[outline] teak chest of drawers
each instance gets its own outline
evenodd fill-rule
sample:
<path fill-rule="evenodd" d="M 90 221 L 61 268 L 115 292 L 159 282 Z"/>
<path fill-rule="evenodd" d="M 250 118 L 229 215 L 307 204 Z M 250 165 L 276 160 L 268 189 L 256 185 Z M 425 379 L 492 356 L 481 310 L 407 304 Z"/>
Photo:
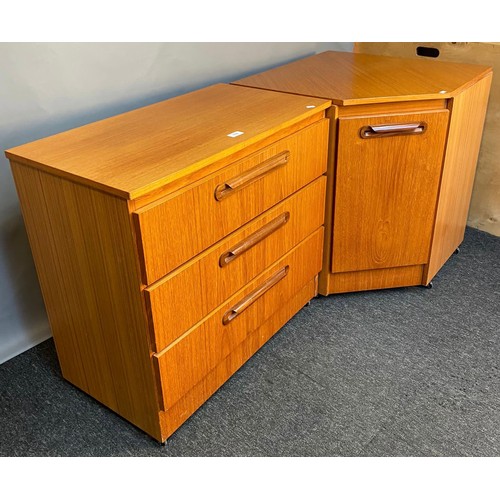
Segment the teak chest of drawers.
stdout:
<path fill-rule="evenodd" d="M 427 285 L 460 244 L 463 239 L 492 76 L 491 67 L 340 52 L 325 52 L 238 81 L 233 84 L 282 92 L 330 99 L 333 105 L 326 114 L 330 119 L 329 161 L 325 224 L 325 240 L 323 269 L 320 276 L 319 293 L 325 294 L 415 285 Z"/>
<path fill-rule="evenodd" d="M 329 101 L 220 84 L 8 150 L 10 161 L 62 370 L 65 378 L 157 439 L 163 442 L 295 313 L 317 294 L 317 277 L 322 265 L 323 229 L 329 121 L 324 117 Z"/>

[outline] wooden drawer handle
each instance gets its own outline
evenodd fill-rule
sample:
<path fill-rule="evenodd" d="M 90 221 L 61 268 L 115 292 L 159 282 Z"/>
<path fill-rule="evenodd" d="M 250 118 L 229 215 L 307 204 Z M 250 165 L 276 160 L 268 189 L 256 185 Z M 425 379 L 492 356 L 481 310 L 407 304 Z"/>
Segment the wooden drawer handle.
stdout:
<path fill-rule="evenodd" d="M 276 168 L 284 165 L 289 161 L 290 151 L 284 151 L 259 164 L 254 168 L 217 186 L 214 193 L 216 201 L 221 201 L 229 195 L 255 181 Z"/>
<path fill-rule="evenodd" d="M 427 127 L 427 125 L 424 121 L 419 123 L 392 124 L 384 125 L 373 125 L 365 126 L 360 129 L 360 135 L 362 139 L 374 138 L 387 137 L 399 135 L 416 135 L 423 134 Z"/>
<path fill-rule="evenodd" d="M 288 275 L 289 267 L 288 265 L 281 269 L 265 281 L 256 289 L 246 296 L 225 313 L 222 319 L 223 325 L 227 325 L 232 321 L 259 298 L 263 295 L 280 281 Z"/>
<path fill-rule="evenodd" d="M 246 238 L 238 243 L 229 250 L 220 256 L 219 263 L 220 267 L 224 267 L 247 251 L 261 241 L 285 225 L 290 219 L 290 212 L 285 212 L 280 215 Z"/>

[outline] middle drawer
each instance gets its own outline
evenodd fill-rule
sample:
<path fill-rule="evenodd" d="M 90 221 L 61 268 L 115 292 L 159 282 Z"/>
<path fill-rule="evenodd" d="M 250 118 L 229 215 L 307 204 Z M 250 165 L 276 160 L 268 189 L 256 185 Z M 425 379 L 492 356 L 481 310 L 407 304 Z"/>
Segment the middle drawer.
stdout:
<path fill-rule="evenodd" d="M 159 352 L 167 346 L 265 269 L 323 224 L 326 177 L 322 176 L 298 192 L 206 251 L 177 270 L 144 290 L 145 301 L 152 332 L 153 350 Z"/>

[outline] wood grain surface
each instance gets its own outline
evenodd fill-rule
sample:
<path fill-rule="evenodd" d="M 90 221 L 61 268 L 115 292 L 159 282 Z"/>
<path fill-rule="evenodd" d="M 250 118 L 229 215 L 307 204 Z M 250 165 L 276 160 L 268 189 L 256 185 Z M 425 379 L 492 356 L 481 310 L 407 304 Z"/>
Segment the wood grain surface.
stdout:
<path fill-rule="evenodd" d="M 205 319 L 164 350 L 154 355 L 161 381 L 165 408 L 169 408 L 219 364 L 254 331 L 275 313 L 317 275 L 321 267 L 323 236 L 323 228 L 320 228 L 286 255 L 275 263 L 259 276 L 225 302 Z M 240 315 L 225 326 L 222 320 L 227 311 L 253 291 L 261 286 L 263 282 L 287 266 L 287 274 Z"/>
<path fill-rule="evenodd" d="M 336 293 L 342 293 L 392 288 L 421 285 L 425 265 L 414 265 L 394 268 L 373 269 L 362 271 L 335 273 L 329 275 L 328 288 L 326 291 L 320 292 L 325 295 Z"/>
<path fill-rule="evenodd" d="M 329 101 L 250 89 L 224 84 L 219 84 L 93 123 L 24 145 L 9 149 L 6 153 L 8 158 L 20 161 L 128 199 L 136 198 L 184 176 L 190 174 L 251 145 L 278 131 L 319 113 L 330 105 Z M 237 131 L 244 133 L 236 137 L 227 137 L 231 133 Z"/>
<path fill-rule="evenodd" d="M 323 224 L 326 176 L 323 176 L 220 242 L 207 250 L 177 270 L 144 290 L 145 298 L 152 328 L 153 350 L 158 351 L 163 349 L 280 258 Z M 242 254 L 223 267 L 220 264 L 220 257 L 237 244 L 250 238 L 264 226 L 284 215 L 288 213 L 288 221 Z"/>
<path fill-rule="evenodd" d="M 332 100 L 333 104 L 346 106 L 360 104 L 448 98 L 458 94 L 462 90 L 481 78 L 492 69 L 488 66 L 424 60 L 417 60 L 357 53 L 328 51 L 309 57 L 233 82 L 234 84 L 307 96 L 323 97 Z"/>
<path fill-rule="evenodd" d="M 429 264 L 424 277 L 424 284 L 428 283 L 464 239 L 465 228 L 482 134 L 492 76 L 490 74 L 452 100 L 451 107 L 451 120 L 441 183 Z"/>
<path fill-rule="evenodd" d="M 500 142 L 498 138 L 498 131 L 500 127 L 500 78 L 493 77 L 492 82 L 474 182 L 467 224 L 500 237 L 500 197 L 498 193 L 500 182 Z M 417 59 L 422 57 L 416 55 L 417 47 L 429 47 L 437 49 L 439 53 L 438 58 L 432 61 L 442 61 L 477 64 L 492 66 L 494 74 L 500 72 L 500 42 L 400 42 L 396 43 L 384 42 L 361 42 L 355 44 L 354 50 L 360 52 Z"/>
<path fill-rule="evenodd" d="M 226 168 L 207 178 L 154 203 L 139 209 L 135 214 L 137 230 L 140 237 L 140 246 L 144 264 L 144 279 L 146 284 L 151 284 L 205 249 L 321 175 L 326 171 L 328 129 L 329 121 L 324 119 Z M 290 151 L 290 157 L 286 165 L 273 170 L 224 199 L 217 201 L 214 195 L 217 187 L 232 178 L 254 168 L 258 164 L 284 151 Z"/>
<path fill-rule="evenodd" d="M 275 334 L 285 334 L 285 332 L 278 332 L 283 325 L 293 316 L 315 295 L 316 283 L 315 278 L 299 291 L 287 302 L 282 304 L 279 310 L 254 331 L 249 333 L 247 337 L 225 358 L 197 384 L 177 401 L 173 406 L 166 411 L 159 412 L 162 432 L 162 440 L 166 440 L 181 425 L 259 349 Z"/>
<path fill-rule="evenodd" d="M 147 323 L 140 290 L 140 277 L 134 239 L 132 235 L 126 200 L 122 200 L 14 162 L 12 167 L 30 243 L 63 375 L 68 380 L 151 435 L 159 439 L 159 426 L 157 392 L 151 363 Z"/>
<path fill-rule="evenodd" d="M 423 113 L 380 116 L 340 118 L 335 200 L 332 272 L 339 272 L 398 267 L 427 263 L 428 259 L 449 116 L 448 110 L 436 110 Z M 425 123 L 428 129 L 421 135 L 399 135 L 366 139 L 360 138 L 360 130 L 367 125 L 405 124 L 406 123 Z"/>
<path fill-rule="evenodd" d="M 329 131 L 328 148 L 327 171 L 327 181 L 325 203 L 325 213 L 324 222 L 325 230 L 322 268 L 318 278 L 318 294 L 327 295 L 330 293 L 330 282 L 332 259 L 333 237 L 334 193 L 335 195 L 335 177 L 337 157 L 338 116 L 340 108 L 333 105 L 326 111 L 326 117 L 330 120 Z"/>

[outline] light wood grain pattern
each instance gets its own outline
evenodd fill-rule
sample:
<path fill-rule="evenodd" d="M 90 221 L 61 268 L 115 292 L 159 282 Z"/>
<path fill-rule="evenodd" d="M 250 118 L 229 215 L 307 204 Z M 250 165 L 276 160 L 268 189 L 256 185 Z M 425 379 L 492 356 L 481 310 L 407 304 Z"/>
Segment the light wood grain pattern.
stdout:
<path fill-rule="evenodd" d="M 119 199 L 13 162 L 12 169 L 35 262 L 63 374 L 66 379 L 153 436 L 159 438 L 159 427 L 157 393 L 150 358 L 146 317 L 139 288 L 140 283 L 135 246 L 126 202 Z"/>
<path fill-rule="evenodd" d="M 448 110 L 398 115 L 340 118 L 335 203 L 332 272 L 340 272 L 397 267 L 427 263 L 428 257 L 448 122 Z M 422 135 L 400 135 L 367 139 L 360 138 L 360 128 L 369 125 L 402 124 L 407 123 L 425 123 L 428 127 Z"/>
<path fill-rule="evenodd" d="M 415 101 L 388 102 L 373 104 L 346 106 L 338 107 L 338 117 L 359 116 L 363 116 L 389 114 L 396 114 L 416 112 L 421 112 L 431 110 L 447 109 L 447 99 L 433 99 L 423 101 L 419 100 Z"/>
<path fill-rule="evenodd" d="M 491 80 L 491 74 L 452 100 L 452 104 L 450 130 L 446 150 L 433 238 L 429 263 L 423 282 L 428 283 L 463 240 L 467 215 L 468 211 L 481 139 Z"/>
<path fill-rule="evenodd" d="M 325 295 L 337 293 L 341 293 L 402 287 L 421 285 L 424 265 L 415 265 L 395 268 L 366 270 L 354 272 L 336 273 L 330 275 L 328 285 L 328 290 L 320 292 Z"/>
<path fill-rule="evenodd" d="M 326 176 L 318 179 L 230 236 L 201 254 L 173 273 L 144 290 L 145 298 L 152 328 L 153 350 L 160 351 L 195 324 L 289 251 L 323 224 Z M 279 220 L 285 214 L 289 214 L 289 220 L 225 266 L 220 265 L 220 257 L 240 242 L 245 241 L 261 229 L 275 220 Z"/>
<path fill-rule="evenodd" d="M 355 53 L 329 51 L 325 52 L 238 80 L 234 84 L 295 94 L 327 98 L 332 100 L 333 104 L 346 105 L 417 100 L 439 99 L 456 95 L 462 90 L 483 77 L 492 68 L 485 66 L 397 58 Z M 447 94 L 442 94 L 443 89 Z"/>
<path fill-rule="evenodd" d="M 128 201 L 129 205 L 129 211 L 134 212 L 156 201 L 197 182 L 232 164 L 237 162 L 280 140 L 301 130 L 323 119 L 325 112 L 320 112 L 290 126 L 279 130 L 242 150 L 237 151 L 197 170 L 188 172 L 184 171 L 183 176 L 157 188 L 140 197 Z"/>
<path fill-rule="evenodd" d="M 169 408 L 228 356 L 237 346 L 243 342 L 250 332 L 254 331 L 276 312 L 308 283 L 321 270 L 321 261 L 323 238 L 323 228 L 320 228 L 257 278 L 225 302 L 209 316 L 163 351 L 154 355 L 153 359 L 157 362 L 161 380 L 165 408 Z M 223 319 L 228 311 L 259 287 L 267 280 L 287 267 L 286 275 L 228 324 L 223 325 Z"/>
<path fill-rule="evenodd" d="M 256 143 L 278 131 L 319 113 L 330 105 L 329 101 L 267 92 L 222 84 L 218 84 L 204 89 L 135 110 L 8 150 L 6 154 L 10 159 L 19 160 L 84 184 L 130 199 L 136 198 Z M 245 134 L 232 138 L 227 134 L 240 130 Z"/>
<path fill-rule="evenodd" d="M 255 331 L 249 333 L 247 337 L 220 363 L 202 380 L 179 400 L 172 408 L 160 413 L 160 417 L 162 432 L 162 441 L 166 440 L 177 429 L 221 386 L 291 318 L 315 295 L 316 280 L 311 280 L 304 288 L 295 294 L 289 302 L 282 304 L 280 309 Z"/>
<path fill-rule="evenodd" d="M 328 130 L 328 120 L 323 120 L 260 151 L 185 189 L 137 211 L 135 215 L 141 250 L 144 262 L 144 282 L 150 284 L 163 276 L 239 227 L 324 173 L 326 169 Z M 270 172 L 221 201 L 216 200 L 214 194 L 218 186 L 284 151 L 290 151 L 290 157 L 287 164 Z"/>
<path fill-rule="evenodd" d="M 485 122 L 468 216 L 467 224 L 500 237 L 500 197 L 498 193 L 500 182 L 500 142 L 498 138 L 498 131 L 500 127 L 500 78 L 494 77 L 492 81 Z M 437 61 L 449 61 L 459 63 L 468 63 L 492 66 L 493 73 L 500 72 L 500 44 L 496 42 L 417 42 L 389 43 L 385 42 L 371 43 L 355 43 L 355 51 L 416 59 L 421 57 L 416 55 L 417 47 L 422 46 L 436 48 L 440 51 Z"/>
<path fill-rule="evenodd" d="M 318 293 L 328 296 L 330 285 L 329 286 L 331 266 L 333 242 L 333 223 L 335 183 L 335 177 L 337 154 L 338 116 L 339 110 L 339 106 L 331 106 L 326 113 L 326 117 L 330 120 L 329 131 L 328 149 L 327 172 L 327 181 L 325 203 L 325 215 L 324 220 L 325 230 L 322 269 L 318 278 Z"/>

